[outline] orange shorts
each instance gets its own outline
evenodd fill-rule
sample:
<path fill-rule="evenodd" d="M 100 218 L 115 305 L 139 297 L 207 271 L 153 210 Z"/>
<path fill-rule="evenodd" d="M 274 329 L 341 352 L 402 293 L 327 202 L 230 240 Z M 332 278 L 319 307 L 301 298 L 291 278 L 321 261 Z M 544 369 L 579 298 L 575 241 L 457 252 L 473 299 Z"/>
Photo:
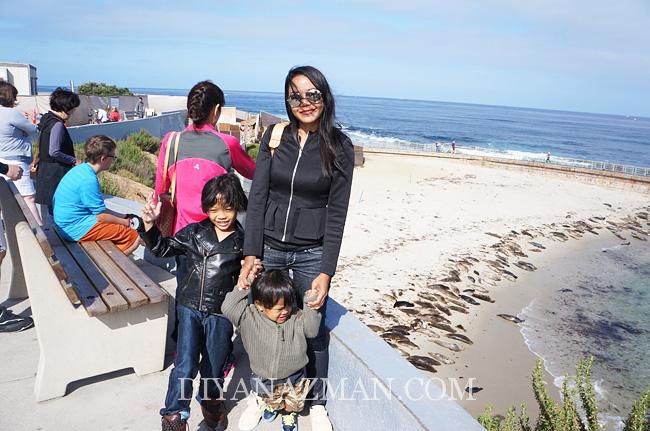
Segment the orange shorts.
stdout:
<path fill-rule="evenodd" d="M 92 241 L 107 240 L 111 241 L 123 252 L 129 249 L 133 244 L 139 240 L 139 236 L 137 232 L 129 227 L 117 224 L 98 221 L 78 242 Z"/>

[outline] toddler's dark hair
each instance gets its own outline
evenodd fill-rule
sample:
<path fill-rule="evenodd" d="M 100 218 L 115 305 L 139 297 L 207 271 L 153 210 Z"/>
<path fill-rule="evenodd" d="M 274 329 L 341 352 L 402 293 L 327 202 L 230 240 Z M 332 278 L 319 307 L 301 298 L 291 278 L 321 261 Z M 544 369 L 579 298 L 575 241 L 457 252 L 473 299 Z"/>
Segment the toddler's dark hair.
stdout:
<path fill-rule="evenodd" d="M 253 303 L 258 301 L 266 308 L 272 308 L 280 299 L 284 299 L 284 304 L 294 304 L 296 299 L 296 294 L 294 290 L 293 283 L 287 272 L 280 270 L 270 270 L 261 274 L 253 283 L 251 287 Z"/>
<path fill-rule="evenodd" d="M 211 113 L 218 104 L 222 108 L 225 104 L 225 97 L 223 92 L 216 84 L 206 80 L 195 84 L 190 91 L 187 98 L 187 104 L 188 116 L 196 127 L 200 127 L 206 124 L 209 118 Z"/>
<path fill-rule="evenodd" d="M 233 174 L 225 174 L 213 178 L 207 182 L 203 188 L 201 198 L 201 204 L 203 212 L 207 213 L 209 209 L 217 203 L 225 207 L 229 207 L 234 209 L 238 212 L 242 212 L 246 211 L 248 201 L 240 182 L 239 178 Z"/>

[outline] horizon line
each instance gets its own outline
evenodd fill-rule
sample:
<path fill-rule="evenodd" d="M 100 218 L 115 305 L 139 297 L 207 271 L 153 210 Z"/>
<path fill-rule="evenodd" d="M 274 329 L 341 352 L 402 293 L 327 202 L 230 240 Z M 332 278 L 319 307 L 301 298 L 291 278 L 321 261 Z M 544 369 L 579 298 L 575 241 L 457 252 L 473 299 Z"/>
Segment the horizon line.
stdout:
<path fill-rule="evenodd" d="M 557 108 L 547 108 L 519 106 L 479 103 L 475 102 L 463 102 L 436 100 L 408 98 L 358 95 L 335 94 L 335 97 L 365 98 L 369 99 L 392 100 L 420 102 L 451 104 L 459 105 L 482 106 L 489 107 L 508 108 L 532 110 L 582 114 L 595 115 L 601 115 L 650 120 L 650 113 L 648 116 L 642 115 L 602 112 L 576 111 Z M 190 89 L 166 87 L 140 87 L 134 86 L 132 87 L 126 86 L 127 89 L 154 90 L 176 90 L 188 92 Z M 283 94 L 280 92 L 270 91 L 225 89 L 224 92 L 258 93 L 269 94 Z M 37 87 L 61 87 L 69 89 L 69 85 L 43 85 L 37 84 Z M 118 85 L 116 84 L 105 84 L 108 85 Z"/>

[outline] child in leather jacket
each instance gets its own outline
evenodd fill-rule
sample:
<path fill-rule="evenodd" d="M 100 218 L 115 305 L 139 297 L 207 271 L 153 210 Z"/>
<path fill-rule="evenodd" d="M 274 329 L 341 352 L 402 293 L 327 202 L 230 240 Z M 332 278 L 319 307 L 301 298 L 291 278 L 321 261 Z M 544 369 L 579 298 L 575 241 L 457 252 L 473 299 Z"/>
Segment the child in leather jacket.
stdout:
<path fill-rule="evenodd" d="M 190 402 L 193 390 L 192 383 L 200 369 L 201 375 L 197 400 L 200 404 L 206 425 L 211 429 L 226 429 L 226 415 L 222 400 L 223 373 L 232 350 L 233 325 L 222 315 L 221 306 L 225 297 L 237 283 L 241 266 L 244 231 L 236 218 L 239 211 L 246 211 L 247 200 L 238 178 L 231 173 L 213 178 L 207 182 L 202 191 L 201 201 L 202 209 L 207 218 L 200 222 L 189 224 L 171 237 L 164 238 L 154 223 L 160 215 L 161 203 L 154 203 L 153 194 L 143 207 L 142 216 L 145 231 L 141 236 L 154 255 L 161 257 L 185 255 L 187 264 L 184 278 L 179 285 L 176 293 L 178 326 L 177 353 L 171 373 L 164 407 L 160 410 L 163 431 L 186 431 L 190 410 Z"/>

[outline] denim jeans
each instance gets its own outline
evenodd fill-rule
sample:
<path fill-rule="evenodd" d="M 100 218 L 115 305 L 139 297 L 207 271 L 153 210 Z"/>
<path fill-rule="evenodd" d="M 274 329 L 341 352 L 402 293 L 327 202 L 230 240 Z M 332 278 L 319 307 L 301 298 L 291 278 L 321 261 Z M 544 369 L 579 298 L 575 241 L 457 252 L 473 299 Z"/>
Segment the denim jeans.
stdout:
<path fill-rule="evenodd" d="M 182 282 L 186 272 L 187 258 L 184 254 L 175 256 L 176 266 L 175 273 L 177 284 L 176 296 L 177 296 Z M 178 328 L 177 307 L 178 305 L 175 301 L 174 318 L 174 328 L 170 336 L 172 340 L 176 343 L 178 340 Z"/>
<path fill-rule="evenodd" d="M 301 251 L 281 251 L 265 245 L 264 250 L 263 262 L 265 270 L 277 269 L 291 271 L 292 277 L 297 295 L 297 307 L 303 308 L 302 299 L 306 291 L 310 289 L 313 281 L 320 273 L 323 249 L 321 246 Z M 322 317 L 319 332 L 315 338 L 307 339 L 309 363 L 306 369 L 308 378 L 317 378 L 313 386 L 313 392 L 310 396 L 313 404 L 326 404 L 326 387 L 325 382 L 327 378 L 329 354 L 328 355 L 329 334 L 325 324 L 325 320 L 327 301 L 318 311 Z"/>
<path fill-rule="evenodd" d="M 178 329 L 177 350 L 173 368 L 170 375 L 166 399 L 164 408 L 159 411 L 162 416 L 180 412 L 184 418 L 189 417 L 190 405 L 193 389 L 193 381 L 199 371 L 201 376 L 198 393 L 196 398 L 199 403 L 204 399 L 220 399 L 222 395 L 222 389 L 226 364 L 232 350 L 232 338 L 233 332 L 232 325 L 224 316 L 202 312 L 178 303 L 177 307 Z"/>

